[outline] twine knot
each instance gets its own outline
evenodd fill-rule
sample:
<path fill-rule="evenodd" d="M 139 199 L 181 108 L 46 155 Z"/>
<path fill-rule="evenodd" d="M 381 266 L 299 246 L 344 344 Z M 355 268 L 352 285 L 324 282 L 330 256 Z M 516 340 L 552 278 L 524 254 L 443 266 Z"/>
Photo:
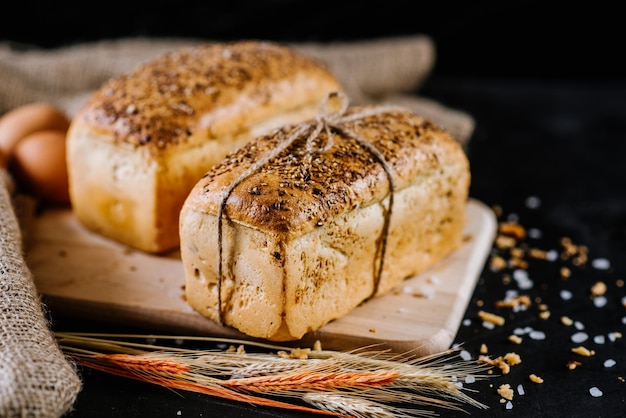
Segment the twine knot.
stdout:
<path fill-rule="evenodd" d="M 389 184 L 389 207 L 384 212 L 384 222 L 377 250 L 376 257 L 380 259 L 377 270 L 374 276 L 374 286 L 370 298 L 374 296 L 378 291 L 383 268 L 395 187 L 391 168 L 382 153 L 367 139 L 357 134 L 346 126 L 349 122 L 365 119 L 366 117 L 401 109 L 393 106 L 382 106 L 367 108 L 351 114 L 346 114 L 349 107 L 348 97 L 343 92 L 331 92 L 320 101 L 318 114 L 314 119 L 298 124 L 296 129 L 283 141 L 279 143 L 277 147 L 268 152 L 237 177 L 229 186 L 225 192 L 218 209 L 218 253 L 217 306 L 219 323 L 223 324 L 222 294 L 223 264 L 223 220 L 227 202 L 234 189 L 244 180 L 290 146 L 297 140 L 307 135 L 306 146 L 306 158 L 311 159 L 313 154 L 326 152 L 333 147 L 334 139 L 334 132 L 339 132 L 355 140 L 372 154 L 385 171 Z M 323 144 L 319 144 L 321 131 L 326 132 L 326 139 Z"/>

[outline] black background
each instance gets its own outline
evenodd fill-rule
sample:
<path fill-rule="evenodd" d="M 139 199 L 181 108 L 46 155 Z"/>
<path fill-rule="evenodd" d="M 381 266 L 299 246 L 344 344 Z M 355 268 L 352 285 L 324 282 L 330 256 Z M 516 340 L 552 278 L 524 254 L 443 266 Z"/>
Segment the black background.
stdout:
<path fill-rule="evenodd" d="M 239 1 L 179 1 L 153 2 L 112 0 L 104 2 L 11 2 L 11 12 L 4 11 L 0 28 L 0 40 L 11 40 L 22 47 L 35 46 L 48 48 L 101 39 L 139 36 L 220 39 L 260 38 L 283 41 L 337 41 L 420 33 L 430 35 L 435 42 L 438 54 L 435 75 L 489 78 L 559 79 L 564 80 L 581 79 L 612 80 L 625 78 L 626 64 L 623 55 L 626 32 L 622 14 L 613 2 L 606 1 L 557 3 L 540 1 L 522 1 L 430 2 L 389 0 L 373 3 L 358 1 L 291 1 L 287 0 Z"/>
<path fill-rule="evenodd" d="M 474 397 L 490 407 L 486 412 L 468 408 L 472 416 L 507 417 L 621 417 L 626 409 L 626 349 L 624 338 L 600 345 L 589 341 L 583 344 L 597 351 L 594 357 L 582 358 L 572 354 L 571 330 L 558 321 L 563 314 L 583 322 L 590 337 L 621 331 L 626 337 L 624 295 L 618 280 L 626 280 L 626 167 L 626 65 L 623 58 L 626 31 L 622 13 L 609 1 L 554 5 L 540 1 L 420 2 L 385 1 L 372 5 L 365 2 L 277 1 L 122 3 L 117 1 L 68 4 L 49 2 L 43 4 L 13 3 L 14 12 L 3 15 L 0 40 L 9 40 L 15 48 L 50 48 L 94 40 L 139 36 L 220 39 L 262 38 L 283 41 L 342 41 L 420 33 L 432 36 L 437 52 L 435 70 L 418 93 L 473 115 L 477 126 L 467 149 L 472 171 L 471 196 L 489 205 L 503 208 L 502 220 L 512 218 L 543 233 L 539 239 L 529 239 L 528 246 L 558 250 L 561 237 L 570 237 L 575 243 L 588 246 L 590 258 L 606 258 L 612 262 L 609 271 L 595 270 L 590 264 L 574 269 L 569 261 L 533 262 L 528 270 L 536 285 L 528 291 L 533 300 L 548 304 L 552 316 L 547 320 L 539 319 L 537 304 L 524 313 L 499 312 L 507 318 L 506 326 L 489 331 L 479 324 L 478 309 L 490 310 L 514 285 L 502 279 L 509 271 L 497 273 L 484 268 L 464 317 L 471 324 L 462 326 L 454 339 L 475 356 L 484 342 L 495 356 L 516 350 L 524 362 L 513 368 L 511 374 L 475 384 Z M 82 373 L 85 385 L 69 418 L 126 416 L 137 417 L 193 417 L 306 416 L 181 393 L 84 369 Z M 514 398 L 512 411 L 506 410 L 494 389 L 501 383 L 524 384 L 527 394 Z M 55 327 L 62 330 L 108 330 L 107 325 L 53 316 Z M 518 327 L 530 327 L 546 332 L 546 341 L 526 340 L 515 347 L 506 339 Z M 594 306 L 588 290 L 598 280 L 608 284 L 608 305 L 602 309 Z M 572 279 L 561 280 L 557 270 L 564 265 L 572 267 Z M 532 372 L 546 379 L 543 385 L 532 385 L 527 378 Z M 541 200 L 540 208 L 528 208 L 525 200 L 532 195 Z M 571 372 L 565 366 L 567 360 L 581 360 L 583 366 Z M 595 385 L 605 392 L 602 398 L 592 398 L 587 390 Z M 570 303 L 559 298 L 563 288 L 576 295 Z M 603 361 L 612 357 L 618 364 L 612 369 L 603 368 Z M 445 417 L 469 415 L 436 411 Z"/>

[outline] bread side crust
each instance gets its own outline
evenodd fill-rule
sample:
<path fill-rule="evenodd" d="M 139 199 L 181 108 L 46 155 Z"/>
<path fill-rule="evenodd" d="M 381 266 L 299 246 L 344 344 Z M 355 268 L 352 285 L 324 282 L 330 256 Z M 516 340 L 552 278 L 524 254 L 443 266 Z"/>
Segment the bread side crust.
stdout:
<path fill-rule="evenodd" d="M 274 118 L 269 118 L 241 133 L 233 136 L 225 135 L 220 138 L 195 138 L 182 145 L 165 149 L 157 153 L 130 145 L 111 142 L 106 135 L 96 134 L 91 128 L 78 124 L 72 125 L 71 140 L 67 141 L 67 152 L 70 193 L 74 215 L 89 229 L 123 244 L 151 253 L 162 253 L 177 248 L 180 242 L 178 222 L 181 208 L 188 193 L 203 175 L 227 154 L 248 142 L 255 137 L 285 123 L 300 121 L 309 118 L 317 112 L 317 103 L 289 112 L 285 112 Z"/>
<path fill-rule="evenodd" d="M 253 187 L 259 180 L 268 185 L 267 195 L 271 187 L 287 180 L 277 174 L 274 165 L 259 171 L 259 178 L 252 177 L 251 184 L 244 181 L 232 192 L 224 219 L 224 275 L 222 279 L 222 314 L 224 323 L 252 336 L 279 341 L 294 340 L 349 312 L 377 291 L 377 295 L 386 293 L 406 279 L 429 268 L 461 245 L 470 178 L 468 161 L 459 146 L 444 132 L 417 117 L 409 117 L 409 121 L 425 127 L 411 131 L 421 133 L 419 138 L 404 139 L 411 152 L 398 152 L 388 156 L 388 161 L 398 169 L 396 181 L 402 186 L 395 193 L 383 271 L 377 290 L 374 285 L 380 261 L 378 246 L 389 201 L 388 181 L 376 173 L 376 163 L 363 159 L 364 164 L 358 171 L 363 177 L 351 183 L 350 200 L 321 199 L 327 217 L 312 209 L 307 212 L 317 215 L 311 220 L 293 213 L 287 200 L 282 201 L 281 222 L 261 215 L 250 201 L 264 200 Z M 181 211 L 181 255 L 185 271 L 187 301 L 194 309 L 214 320 L 220 320 L 217 307 L 218 255 L 217 206 L 225 187 L 238 174 L 216 167 L 192 191 Z M 309 202 L 310 187 L 293 189 L 292 202 Z M 342 164 L 337 173 L 344 173 L 355 161 L 333 160 L 331 148 L 324 164 Z M 393 122 L 392 136 L 397 139 L 405 127 L 405 114 L 397 126 Z M 285 217 L 297 224 L 284 230 Z M 323 190 L 321 196 L 332 196 L 332 190 Z M 340 179 L 334 178 L 326 184 L 336 184 Z M 361 191 L 364 182 L 371 189 Z M 263 148 L 258 139 L 254 148 Z M 326 220 L 319 225 L 316 220 L 322 217 Z M 414 140 L 425 142 L 417 147 Z M 232 160 L 241 163 L 236 155 Z"/>
<path fill-rule="evenodd" d="M 136 71 L 112 80 L 96 92 L 74 118 L 67 137 L 67 154 L 70 197 L 75 215 L 84 225 L 100 234 L 126 245 L 151 253 L 162 253 L 176 249 L 179 245 L 178 219 L 184 199 L 201 176 L 230 152 L 253 138 L 284 124 L 302 121 L 316 115 L 319 101 L 329 92 L 341 90 L 341 86 L 321 64 L 290 49 L 279 45 L 253 41 L 237 43 L 211 44 L 181 50 L 139 67 Z"/>

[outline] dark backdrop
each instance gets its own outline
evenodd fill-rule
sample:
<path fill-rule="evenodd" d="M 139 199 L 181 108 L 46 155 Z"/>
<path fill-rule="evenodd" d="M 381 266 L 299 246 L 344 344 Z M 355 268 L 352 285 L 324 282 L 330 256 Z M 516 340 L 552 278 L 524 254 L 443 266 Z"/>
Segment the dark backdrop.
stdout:
<path fill-rule="evenodd" d="M 427 2 L 386 0 L 377 2 L 328 0 L 304 1 L 275 0 L 215 1 L 195 1 L 189 0 L 158 2 L 109 0 L 97 2 L 30 2 L 22 0 L 11 4 L 12 12 L 1 12 L 0 40 L 14 41 L 16 47 L 34 46 L 48 48 L 91 40 L 132 36 L 181 37 L 220 39 L 262 38 L 283 41 L 319 41 L 348 40 L 420 33 L 430 35 L 435 42 L 438 54 L 434 75 L 488 78 L 506 78 L 610 80 L 623 79 L 626 72 L 623 56 L 626 30 L 621 11 L 607 0 L 588 2 L 570 2 L 524 1 Z"/>

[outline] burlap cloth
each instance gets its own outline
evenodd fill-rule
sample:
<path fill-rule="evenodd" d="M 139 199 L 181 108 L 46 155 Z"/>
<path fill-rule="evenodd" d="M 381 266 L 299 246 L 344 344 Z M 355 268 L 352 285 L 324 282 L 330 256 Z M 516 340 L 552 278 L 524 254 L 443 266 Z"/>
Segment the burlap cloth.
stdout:
<path fill-rule="evenodd" d="M 25 260 L 22 236 L 15 210 L 15 198 L 9 174 L 0 168 L 0 344 L 0 417 L 59 417 L 70 411 L 82 386 L 78 371 L 60 350 L 49 327 L 49 317 L 35 287 L 32 275 Z M 134 38 L 73 45 L 51 50 L 31 49 L 19 50 L 10 44 L 0 44 L 0 115 L 18 106 L 37 101 L 46 101 L 57 105 L 71 117 L 82 104 L 89 94 L 107 80 L 159 55 L 184 46 L 200 43 L 207 40 Z M 324 44 L 304 43 L 291 45 L 325 62 L 345 87 L 352 104 L 377 103 L 399 104 L 412 109 L 447 129 L 464 146 L 474 130 L 474 119 L 469 115 L 415 94 L 434 68 L 436 47 L 428 36 L 413 36 Z"/>

